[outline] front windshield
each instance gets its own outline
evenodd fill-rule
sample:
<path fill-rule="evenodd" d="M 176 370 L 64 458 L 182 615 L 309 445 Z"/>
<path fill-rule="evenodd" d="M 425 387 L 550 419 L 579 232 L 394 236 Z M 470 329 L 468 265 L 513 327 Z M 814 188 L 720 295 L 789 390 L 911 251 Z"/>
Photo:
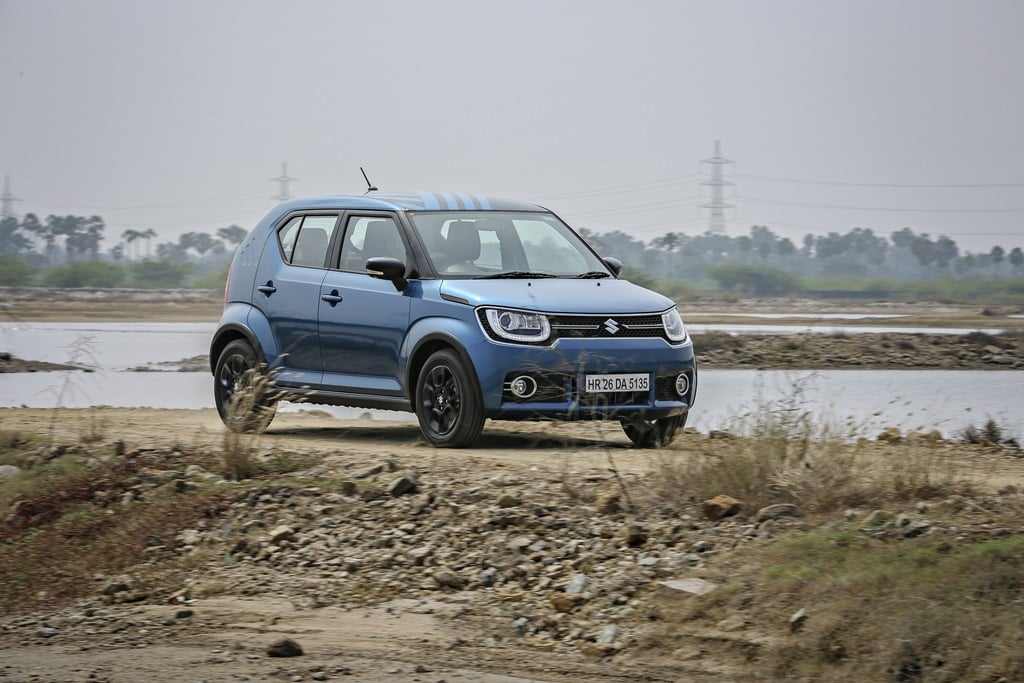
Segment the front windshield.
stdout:
<path fill-rule="evenodd" d="M 412 223 L 428 253 L 436 272 L 446 278 L 550 277 L 613 277 L 606 265 L 582 241 L 572 230 L 552 214 L 539 212 L 461 212 L 418 212 L 409 214 Z"/>

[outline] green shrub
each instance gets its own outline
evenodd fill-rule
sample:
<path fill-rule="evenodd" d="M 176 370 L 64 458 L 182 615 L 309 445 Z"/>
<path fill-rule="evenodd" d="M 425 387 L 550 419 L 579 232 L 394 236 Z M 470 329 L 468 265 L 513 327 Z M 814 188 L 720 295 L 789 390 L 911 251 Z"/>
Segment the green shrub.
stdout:
<path fill-rule="evenodd" d="M 88 287 L 105 288 L 117 287 L 123 282 L 125 275 L 124 271 L 118 264 L 102 261 L 73 262 L 55 268 L 48 273 L 44 280 L 45 285 L 53 287 L 76 288 Z"/>
<path fill-rule="evenodd" d="M 749 295 L 764 296 L 774 296 L 790 294 L 801 289 L 800 280 L 794 275 L 767 267 L 746 265 L 722 265 L 707 270 L 706 275 L 718 284 L 720 288 L 725 290 Z"/>
<path fill-rule="evenodd" d="M 0 286 L 24 286 L 30 284 L 33 278 L 33 270 L 28 264 L 14 257 L 0 254 Z"/>
<path fill-rule="evenodd" d="M 131 265 L 131 276 L 133 285 L 143 288 L 182 287 L 186 279 L 194 270 L 194 264 L 180 264 L 166 259 L 158 260 L 145 260 L 136 262 Z"/>

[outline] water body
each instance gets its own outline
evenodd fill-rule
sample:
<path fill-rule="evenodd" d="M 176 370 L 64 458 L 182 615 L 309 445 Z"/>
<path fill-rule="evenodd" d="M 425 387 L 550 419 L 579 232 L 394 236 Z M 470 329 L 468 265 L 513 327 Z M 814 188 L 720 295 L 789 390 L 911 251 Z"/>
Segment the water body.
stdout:
<path fill-rule="evenodd" d="M 818 422 L 832 424 L 837 432 L 873 436 L 888 425 L 908 429 L 938 429 L 947 435 L 992 418 L 1019 437 L 1024 435 L 1024 374 L 1020 371 L 871 370 L 790 371 L 704 370 L 700 375 L 697 404 L 688 423 L 699 430 L 734 429 L 752 413 L 765 407 L 784 406 L 810 412 Z M 92 407 L 213 408 L 212 375 L 204 372 L 131 372 L 127 369 L 150 363 L 171 362 L 206 353 L 215 324 L 175 323 L 34 323 L 0 326 L 0 348 L 24 359 L 88 363 L 96 367 L 94 372 L 15 373 L 0 375 L 0 407 Z M 369 410 L 375 420 L 414 420 L 411 414 Z M 341 418 L 355 418 L 369 411 L 327 407 L 327 411 Z M 766 325 L 728 326 L 750 332 L 764 332 Z M 309 406 L 285 406 L 283 410 L 302 410 Z M 861 327 L 847 327 L 846 332 L 863 331 Z M 790 333 L 801 328 L 785 327 Z"/>

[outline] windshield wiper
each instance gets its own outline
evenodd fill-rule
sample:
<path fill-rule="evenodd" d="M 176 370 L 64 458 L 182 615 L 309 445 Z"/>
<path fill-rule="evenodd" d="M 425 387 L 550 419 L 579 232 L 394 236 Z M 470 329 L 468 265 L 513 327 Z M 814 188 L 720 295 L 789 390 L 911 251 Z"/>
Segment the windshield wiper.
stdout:
<path fill-rule="evenodd" d="M 477 276 L 472 279 L 522 279 L 545 278 L 554 278 L 559 276 L 548 273 L 525 271 L 507 271 L 505 272 Z"/>
<path fill-rule="evenodd" d="M 610 277 L 609 273 L 602 271 L 591 271 L 584 273 L 574 276 L 578 279 L 598 279 Z"/>

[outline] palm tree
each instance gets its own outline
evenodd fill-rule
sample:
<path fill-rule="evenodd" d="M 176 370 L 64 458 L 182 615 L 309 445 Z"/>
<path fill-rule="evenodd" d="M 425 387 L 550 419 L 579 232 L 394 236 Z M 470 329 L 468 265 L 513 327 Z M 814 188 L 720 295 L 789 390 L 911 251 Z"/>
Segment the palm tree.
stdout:
<path fill-rule="evenodd" d="M 128 246 L 129 254 L 133 253 L 136 259 L 138 256 L 138 249 L 135 243 L 142 238 L 143 233 L 137 230 L 129 229 L 123 232 L 121 237 L 124 239 Z"/>
<path fill-rule="evenodd" d="M 151 227 L 141 233 L 140 237 L 146 240 L 146 257 L 149 258 L 151 251 L 151 240 L 156 236 L 156 232 Z"/>

